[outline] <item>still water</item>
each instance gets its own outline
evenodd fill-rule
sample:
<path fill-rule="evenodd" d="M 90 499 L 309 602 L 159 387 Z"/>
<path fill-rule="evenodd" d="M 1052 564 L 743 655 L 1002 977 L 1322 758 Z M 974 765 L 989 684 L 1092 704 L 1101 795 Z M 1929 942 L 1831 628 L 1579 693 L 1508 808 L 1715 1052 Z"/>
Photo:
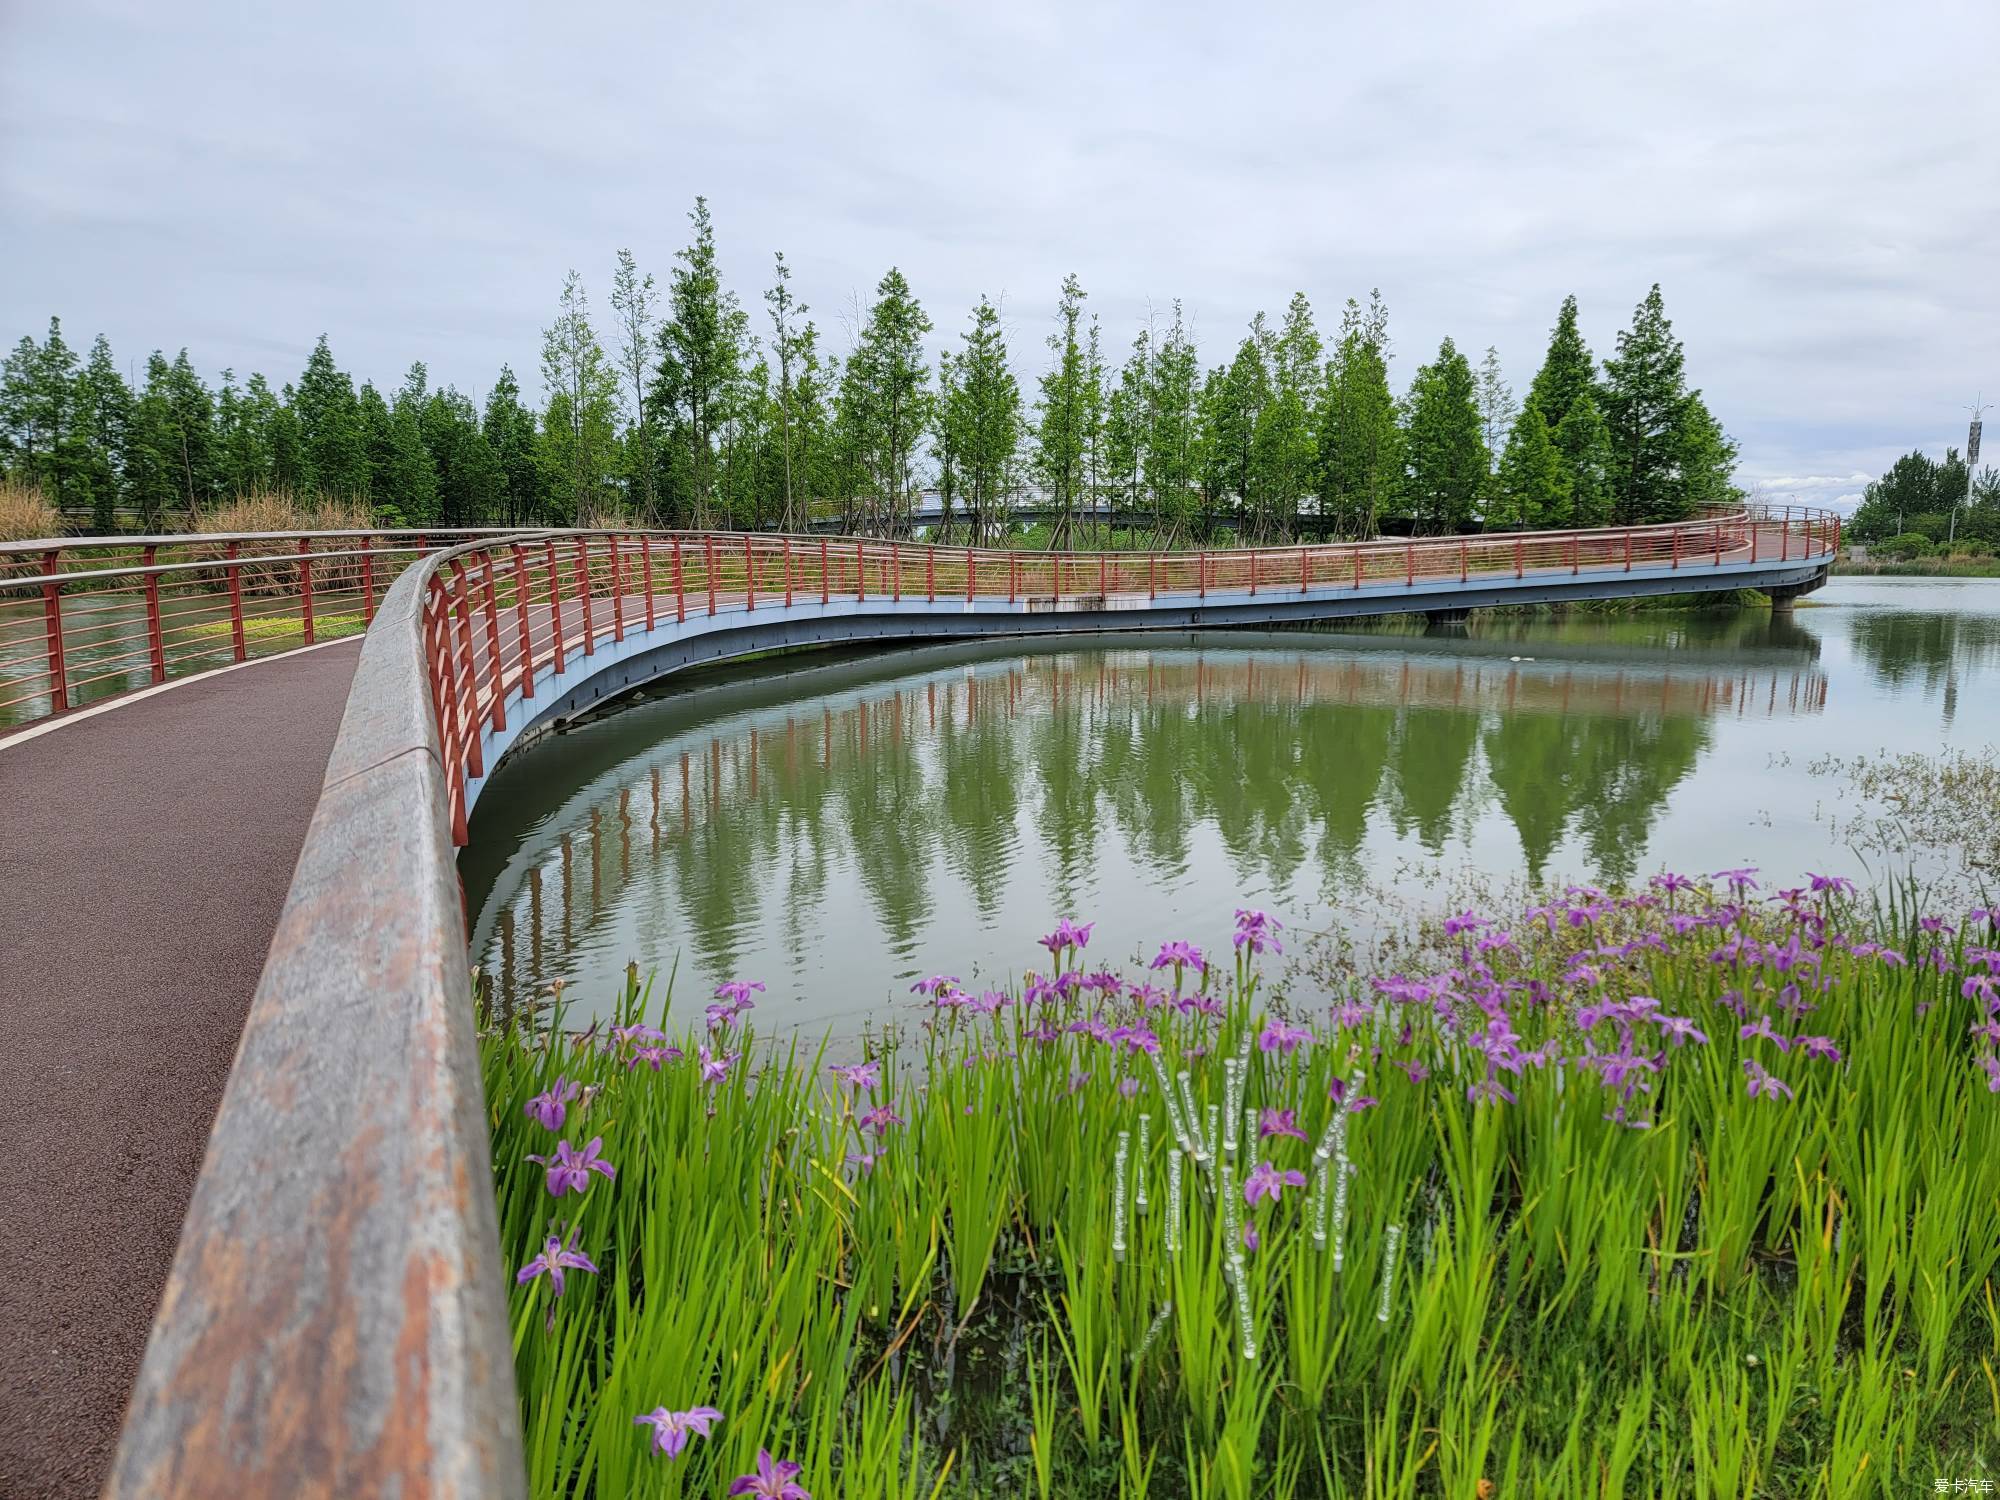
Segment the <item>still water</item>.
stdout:
<path fill-rule="evenodd" d="M 1838 578 L 1789 619 L 1764 612 L 1477 619 L 1465 634 L 1422 634 L 1420 624 L 1307 632 L 1170 634 L 932 647 L 845 657 L 806 655 L 668 682 L 649 700 L 528 748 L 497 771 L 477 810 L 461 868 L 475 919 L 472 952 L 503 1001 L 518 1002 L 564 979 L 581 1010 L 608 1005 L 629 962 L 678 975 L 679 1015 L 726 977 L 765 981 L 759 1023 L 845 1033 L 907 1006 L 912 979 L 942 970 L 968 981 L 1013 977 L 1043 956 L 1033 940 L 1063 914 L 1098 922 L 1091 953 L 1121 960 L 1177 936 L 1223 946 L 1236 905 L 1277 912 L 1296 933 L 1364 926 L 1386 907 L 1429 909 L 1469 882 L 1625 881 L 1665 867 L 1700 872 L 1751 863 L 1789 881 L 1808 869 L 1862 873 L 1842 823 L 1855 795 L 1841 779 L 1809 770 L 1823 756 L 1987 747 L 2000 731 L 2000 582 Z"/>

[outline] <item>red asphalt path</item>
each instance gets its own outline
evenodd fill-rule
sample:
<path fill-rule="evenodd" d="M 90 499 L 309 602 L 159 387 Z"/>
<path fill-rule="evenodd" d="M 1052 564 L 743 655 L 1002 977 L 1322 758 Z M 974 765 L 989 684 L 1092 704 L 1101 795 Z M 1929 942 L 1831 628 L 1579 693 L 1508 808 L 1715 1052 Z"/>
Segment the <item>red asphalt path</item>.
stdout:
<path fill-rule="evenodd" d="M 238 1038 L 316 801 L 359 651 L 358 639 L 196 680 L 20 742 L 0 742 L 0 1144 L 7 1184 L 0 1192 L 0 1498 L 24 1500 L 96 1496 L 102 1484 Z"/>

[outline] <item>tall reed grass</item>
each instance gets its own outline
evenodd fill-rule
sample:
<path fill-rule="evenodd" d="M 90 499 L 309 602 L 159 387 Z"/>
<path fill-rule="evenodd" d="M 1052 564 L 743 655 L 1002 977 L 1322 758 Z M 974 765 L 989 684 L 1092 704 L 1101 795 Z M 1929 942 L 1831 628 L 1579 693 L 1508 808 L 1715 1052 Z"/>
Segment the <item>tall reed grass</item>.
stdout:
<path fill-rule="evenodd" d="M 635 977 L 612 1025 L 574 1035 L 554 1013 L 488 1029 L 483 1045 L 503 1239 L 523 1277 L 512 1289 L 514 1340 L 532 1489 L 537 1496 L 712 1496 L 780 1461 L 801 1466 L 781 1483 L 814 1496 L 1767 1496 L 1892 1494 L 2000 1473 L 2000 966 L 1991 914 L 1941 923 L 1905 892 L 1865 906 L 1838 880 L 1760 900 L 1747 871 L 1713 885 L 1666 876 L 1633 895 L 1579 889 L 1521 912 L 1455 916 L 1432 933 L 1446 960 L 1430 972 L 1373 976 L 1279 1007 L 1258 976 L 1282 934 L 1251 912 L 1214 953 L 1169 945 L 1152 968 L 1121 977 L 1085 961 L 1089 929 L 1064 922 L 1021 985 L 972 995 L 945 976 L 921 986 L 919 1021 L 842 1050 L 761 1044 L 747 984 L 677 1026 Z M 560 1293 L 538 1256 L 571 1256 Z"/>

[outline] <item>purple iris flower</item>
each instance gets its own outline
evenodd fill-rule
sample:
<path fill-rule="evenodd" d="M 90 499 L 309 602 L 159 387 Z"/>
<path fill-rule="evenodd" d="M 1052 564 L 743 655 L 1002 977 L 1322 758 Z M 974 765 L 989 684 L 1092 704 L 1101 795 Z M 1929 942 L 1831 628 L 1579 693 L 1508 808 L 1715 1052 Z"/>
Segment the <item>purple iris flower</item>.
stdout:
<path fill-rule="evenodd" d="M 1807 872 L 1811 890 L 1815 894 L 1852 894 L 1856 888 L 1854 883 L 1849 877 L 1823 875 Z"/>
<path fill-rule="evenodd" d="M 1172 967 L 1178 970 L 1189 968 L 1205 972 L 1206 962 L 1200 949 L 1184 940 L 1163 944 L 1150 966 L 1154 971 Z"/>
<path fill-rule="evenodd" d="M 1276 919 L 1261 911 L 1239 909 L 1236 914 L 1236 931 L 1233 938 L 1234 945 L 1239 948 L 1248 947 L 1251 952 L 1260 955 L 1268 952 L 1283 953 L 1282 945 L 1275 933 L 1284 925 Z"/>
<path fill-rule="evenodd" d="M 1823 1036 L 1807 1036 L 1798 1039 L 1796 1044 L 1804 1057 L 1808 1059 L 1822 1059 L 1837 1063 L 1842 1061 L 1842 1053 L 1832 1038 Z"/>
<path fill-rule="evenodd" d="M 717 1084 L 726 1080 L 738 1055 L 724 1052 L 712 1054 L 706 1046 L 699 1048 L 700 1079 L 705 1084 Z"/>
<path fill-rule="evenodd" d="M 572 1249 L 575 1233 L 572 1228 L 568 1242 L 553 1236 L 546 1239 L 542 1252 L 530 1260 L 517 1274 L 517 1285 L 524 1284 L 544 1274 L 549 1276 L 554 1295 L 560 1297 L 565 1290 L 565 1269 L 576 1269 L 596 1274 L 599 1268 L 586 1256 Z"/>
<path fill-rule="evenodd" d="M 1126 1076 L 1119 1079 L 1118 1090 L 1122 1097 L 1135 1097 L 1140 1087 L 1140 1080 L 1133 1076 Z"/>
<path fill-rule="evenodd" d="M 1410 1061 L 1397 1061 L 1392 1064 L 1405 1072 L 1413 1085 L 1422 1085 L 1431 1075 L 1431 1070 L 1421 1061 L 1412 1060 Z"/>
<path fill-rule="evenodd" d="M 884 1153 L 849 1152 L 845 1159 L 847 1164 L 856 1168 L 859 1175 L 869 1175 Z"/>
<path fill-rule="evenodd" d="M 1087 946 L 1094 923 L 1076 924 L 1068 918 L 1062 918 L 1058 922 L 1054 931 L 1040 940 L 1040 944 L 1048 950 L 1052 957 L 1057 957 L 1065 950 L 1072 947 L 1081 949 Z"/>
<path fill-rule="evenodd" d="M 1363 1026 L 1370 1022 L 1376 1014 L 1374 1008 L 1359 1000 L 1350 998 L 1333 1009 L 1332 1016 L 1336 1026 L 1342 1029 L 1350 1029 Z"/>
<path fill-rule="evenodd" d="M 1091 1073 L 1086 1070 L 1072 1071 L 1068 1085 L 1068 1092 L 1075 1093 L 1079 1091 L 1087 1084 L 1091 1077 Z"/>
<path fill-rule="evenodd" d="M 1475 932 L 1491 924 L 1469 909 L 1447 919 L 1442 930 L 1447 938 L 1470 932 Z"/>
<path fill-rule="evenodd" d="M 680 1047 L 668 1045 L 636 1048 L 627 1060 L 628 1071 L 643 1063 L 649 1064 L 657 1073 L 665 1062 L 681 1060 L 685 1055 Z"/>
<path fill-rule="evenodd" d="M 1259 1116 L 1258 1133 L 1260 1139 L 1268 1139 L 1280 1136 L 1289 1137 L 1304 1141 L 1308 1139 L 1307 1134 L 1296 1124 L 1296 1111 L 1292 1109 L 1276 1109 L 1268 1108 L 1261 1111 Z"/>
<path fill-rule="evenodd" d="M 860 1115 L 857 1122 L 861 1129 L 872 1131 L 879 1136 L 886 1135 L 891 1126 L 902 1125 L 907 1123 L 889 1104 L 882 1104 Z"/>
<path fill-rule="evenodd" d="M 1185 1014 L 1197 1013 L 1212 1017 L 1222 1015 L 1224 1008 L 1219 1000 L 1203 992 L 1198 992 L 1178 998 L 1175 1004 Z"/>
<path fill-rule="evenodd" d="M 1260 1248 L 1261 1239 L 1254 1225 L 1247 1223 L 1243 1226 L 1241 1238 L 1244 1249 L 1250 1252 L 1255 1252 Z"/>
<path fill-rule="evenodd" d="M 752 1003 L 751 997 L 753 992 L 762 993 L 766 988 L 765 983 L 753 981 L 731 980 L 718 985 L 714 993 L 718 999 L 727 1000 L 745 1009 L 750 1008 Z"/>
<path fill-rule="evenodd" d="M 548 1090 L 532 1098 L 524 1107 L 525 1114 L 551 1131 L 561 1131 L 565 1122 L 568 1103 L 577 1099 L 581 1093 L 580 1085 L 559 1077 Z"/>
<path fill-rule="evenodd" d="M 529 1155 L 526 1159 L 546 1167 L 546 1188 L 552 1196 L 559 1198 L 573 1191 L 581 1194 L 589 1188 L 591 1172 L 597 1172 L 609 1179 L 615 1178 L 616 1169 L 599 1155 L 603 1138 L 594 1136 L 583 1148 L 576 1148 L 567 1141 L 558 1142 L 553 1156 Z"/>
<path fill-rule="evenodd" d="M 691 1434 L 707 1438 L 712 1424 L 722 1419 L 722 1413 L 713 1407 L 699 1406 L 675 1413 L 662 1406 L 649 1413 L 634 1417 L 634 1425 L 651 1425 L 654 1430 L 651 1441 L 652 1451 L 669 1459 L 677 1458 L 685 1448 Z"/>
<path fill-rule="evenodd" d="M 749 1496 L 753 1500 L 812 1500 L 809 1492 L 796 1482 L 795 1478 L 802 1470 L 802 1466 L 795 1462 L 774 1459 L 768 1450 L 760 1448 L 755 1471 L 734 1479 L 726 1493 L 729 1497 Z"/>
<path fill-rule="evenodd" d="M 1157 1054 L 1160 1050 L 1159 1038 L 1150 1028 L 1142 1026 L 1121 1026 L 1112 1030 L 1104 1040 L 1115 1046 L 1122 1044 L 1128 1053 Z"/>
<path fill-rule="evenodd" d="M 1697 1027 L 1692 1018 L 1676 1016 L 1661 1016 L 1655 1019 L 1659 1030 L 1677 1047 L 1689 1042 L 1707 1044 L 1709 1037 Z"/>
<path fill-rule="evenodd" d="M 1789 1053 L 1793 1044 L 1793 1038 L 1774 1032 L 1770 1018 L 1766 1015 L 1759 1015 L 1755 1022 L 1739 1027 L 1739 1040 L 1748 1040 L 1758 1038 L 1769 1040 L 1778 1046 L 1781 1053 Z"/>
<path fill-rule="evenodd" d="M 726 1031 L 731 1023 L 744 1011 L 754 1007 L 754 1003 L 746 1000 L 739 1002 L 717 1002 L 709 1004 L 705 1009 L 706 1023 L 711 1032 Z"/>
<path fill-rule="evenodd" d="M 1747 892 L 1758 888 L 1758 883 L 1754 878 L 1759 872 L 1755 866 L 1717 872 L 1710 876 L 1711 880 L 1723 881 L 1728 885 L 1739 902 Z"/>
<path fill-rule="evenodd" d="M 956 976 L 934 975 L 918 981 L 911 986 L 911 992 L 927 996 L 934 996 L 941 990 L 956 986 L 960 983 Z"/>
<path fill-rule="evenodd" d="M 1983 1055 L 1977 1060 L 1979 1065 L 1987 1074 L 1989 1092 L 2000 1093 L 2000 1055 Z"/>
<path fill-rule="evenodd" d="M 1166 1004 L 1170 998 L 1165 991 L 1150 983 L 1133 983 L 1128 986 L 1128 993 L 1137 1004 L 1142 1013 L 1154 1007 Z"/>
<path fill-rule="evenodd" d="M 1287 1024 L 1273 1016 L 1258 1036 L 1257 1041 L 1259 1048 L 1266 1053 L 1277 1051 L 1289 1055 L 1301 1045 L 1311 1040 L 1311 1033 L 1308 1028 Z"/>
<path fill-rule="evenodd" d="M 1467 1097 L 1469 1102 L 1517 1102 L 1516 1095 L 1500 1084 L 1496 1076 L 1490 1073 L 1484 1081 L 1467 1086 Z"/>
<path fill-rule="evenodd" d="M 834 1065 L 829 1069 L 837 1078 L 856 1090 L 874 1089 L 881 1081 L 879 1063 L 873 1060 L 851 1065 Z"/>
<path fill-rule="evenodd" d="M 1789 1099 L 1794 1097 L 1793 1090 L 1781 1080 L 1753 1060 L 1744 1058 L 1742 1065 L 1746 1073 L 1748 1095 L 1753 1098 L 1762 1097 L 1776 1098 L 1780 1096 Z"/>
<path fill-rule="evenodd" d="M 1243 1190 L 1246 1205 L 1255 1206 L 1261 1197 L 1268 1197 L 1274 1202 L 1280 1201 L 1285 1187 L 1303 1188 L 1307 1183 L 1303 1171 L 1287 1170 L 1281 1171 L 1269 1162 L 1259 1162 L 1244 1179 Z"/>

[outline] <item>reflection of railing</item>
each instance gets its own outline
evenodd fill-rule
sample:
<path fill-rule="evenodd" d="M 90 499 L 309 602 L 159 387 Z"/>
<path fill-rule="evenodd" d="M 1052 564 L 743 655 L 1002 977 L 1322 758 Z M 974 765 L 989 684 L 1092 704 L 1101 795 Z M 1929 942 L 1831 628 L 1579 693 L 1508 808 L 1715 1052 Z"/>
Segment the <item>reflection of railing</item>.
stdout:
<path fill-rule="evenodd" d="M 1154 600 L 1245 602 L 1377 591 L 1389 609 L 1424 580 L 1435 600 L 1459 584 L 1643 572 L 1650 588 L 1664 575 L 1762 559 L 1823 563 L 1838 538 L 1832 518 L 1734 513 L 1682 524 L 1611 531 L 1176 554 L 1034 555 L 827 538 L 579 532 L 492 537 L 421 558 L 376 603 L 373 587 L 355 597 L 370 626 L 323 788 L 248 1016 L 129 1409 L 108 1494 L 520 1493 L 524 1485 L 504 1287 L 453 845 L 464 841 L 469 781 L 485 775 L 485 742 L 553 702 L 575 657 L 619 656 L 629 633 L 686 625 L 685 637 L 740 627 L 706 618 L 800 604 L 823 615 L 863 613 L 885 595 L 902 621 L 923 611 L 991 614 L 999 634 L 1038 614 L 1141 620 Z M 45 608 L 47 697 L 67 702 L 65 601 L 90 575 L 63 570 L 64 547 L 30 547 L 43 571 L 7 583 Z M 301 633 L 317 602 L 313 559 L 300 558 Z M 149 649 L 161 611 L 149 596 L 142 617 Z M 219 565 L 225 585 L 243 570 L 226 547 Z M 136 575 L 147 591 L 158 588 L 158 563 Z"/>
<path fill-rule="evenodd" d="M 1255 597 L 1442 582 L 1537 577 L 1812 558 L 1837 547 L 1839 519 L 1821 511 L 1734 512 L 1665 526 L 1195 552 L 1028 553 L 834 538 L 705 533 L 347 532 L 190 536 L 0 544 L 0 718 L 25 720 L 128 688 L 305 646 L 365 629 L 391 582 L 418 556 L 491 535 L 512 538 L 464 554 L 439 586 L 494 590 L 506 605 L 547 604 L 553 596 L 601 604 L 608 618 L 564 624 L 564 647 L 585 650 L 605 634 L 623 637 L 622 602 L 654 624 L 670 605 L 675 618 L 800 599 L 1026 600 L 1053 605 L 1105 598 L 1183 599 L 1238 592 Z M 551 632 L 536 642 L 545 661 L 557 646 Z"/>

